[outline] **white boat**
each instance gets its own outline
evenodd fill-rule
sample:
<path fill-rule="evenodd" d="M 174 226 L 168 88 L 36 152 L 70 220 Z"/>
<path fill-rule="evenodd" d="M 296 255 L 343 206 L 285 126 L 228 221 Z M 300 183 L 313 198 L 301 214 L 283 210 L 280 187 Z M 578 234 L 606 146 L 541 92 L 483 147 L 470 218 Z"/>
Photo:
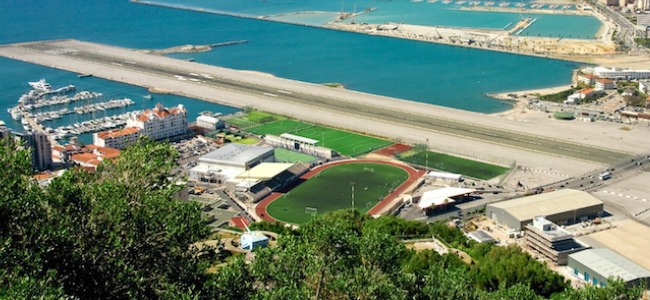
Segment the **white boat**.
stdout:
<path fill-rule="evenodd" d="M 9 109 L 9 111 L 13 119 L 17 121 L 21 119 L 22 119 L 22 115 L 20 109 L 17 107 L 13 107 L 15 108 Z"/>
<path fill-rule="evenodd" d="M 52 86 L 48 83 L 47 83 L 45 79 L 40 79 L 39 81 L 33 82 L 28 82 L 28 83 L 32 88 L 34 90 L 42 92 L 48 92 L 52 90 Z"/>

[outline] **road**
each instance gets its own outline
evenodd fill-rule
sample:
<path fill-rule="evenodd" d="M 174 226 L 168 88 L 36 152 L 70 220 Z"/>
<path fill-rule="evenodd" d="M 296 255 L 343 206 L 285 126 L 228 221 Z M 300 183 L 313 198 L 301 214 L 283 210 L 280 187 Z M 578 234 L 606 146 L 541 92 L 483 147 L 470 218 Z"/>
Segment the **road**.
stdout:
<path fill-rule="evenodd" d="M 352 101 L 341 98 L 285 89 L 280 90 L 275 86 L 266 85 L 258 82 L 245 81 L 222 74 L 212 74 L 206 76 L 193 73 L 192 62 L 179 62 L 173 66 L 169 65 L 152 63 L 149 55 L 148 60 L 140 59 L 137 55 L 131 56 L 110 55 L 89 49 L 74 49 L 62 48 L 61 43 L 39 42 L 5 46 L 34 50 L 38 53 L 30 57 L 31 61 L 38 63 L 38 55 L 46 56 L 50 59 L 64 58 L 73 59 L 80 64 L 96 66 L 98 71 L 107 67 L 117 68 L 122 76 L 127 77 L 131 74 L 145 74 L 165 79 L 174 78 L 181 80 L 189 92 L 197 85 L 207 86 L 215 89 L 215 94 L 223 90 L 240 93 L 247 96 L 254 95 L 261 101 L 267 102 L 272 101 L 280 105 L 290 103 L 317 109 L 324 112 L 333 112 L 355 118 L 378 120 L 407 127 L 423 129 L 434 132 L 506 146 L 541 153 L 574 158 L 606 164 L 627 159 L 629 154 L 608 149 L 518 132 L 488 127 L 478 124 L 444 118 L 431 114 L 420 114 L 407 111 L 398 111 L 392 108 Z M 74 62 L 58 67 L 71 71 L 81 73 Z M 237 103 L 229 103 L 234 106 L 242 106 Z M 103 74 L 94 73 L 98 78 Z"/>
<path fill-rule="evenodd" d="M 564 180 L 560 182 L 542 187 L 545 189 L 560 189 L 567 188 L 591 191 L 602 186 L 608 184 L 612 181 L 617 181 L 623 178 L 637 174 L 641 171 L 646 170 L 650 164 L 650 154 L 641 154 L 613 164 L 608 167 L 590 172 L 577 177 Z M 602 180 L 599 177 L 599 175 L 606 172 L 611 173 L 611 178 Z"/>
<path fill-rule="evenodd" d="M 619 29 L 616 33 L 614 40 L 621 42 L 627 47 L 627 49 L 633 53 L 637 53 L 646 52 L 646 49 L 637 45 L 634 39 L 638 34 L 634 24 L 619 12 L 614 11 L 608 6 L 603 5 L 595 1 L 593 1 L 590 3 L 604 15 L 608 17 L 612 20 L 618 25 Z"/>

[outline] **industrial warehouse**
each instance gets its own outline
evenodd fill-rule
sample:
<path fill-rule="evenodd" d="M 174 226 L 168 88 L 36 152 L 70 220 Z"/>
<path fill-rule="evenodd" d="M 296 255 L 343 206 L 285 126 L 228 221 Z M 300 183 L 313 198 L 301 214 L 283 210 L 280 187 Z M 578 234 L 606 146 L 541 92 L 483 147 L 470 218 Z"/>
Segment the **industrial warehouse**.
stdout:
<path fill-rule="evenodd" d="M 590 249 L 568 255 L 568 264 L 575 276 L 586 282 L 596 285 L 605 286 L 610 278 L 620 278 L 625 281 L 628 286 L 638 285 L 641 284 L 647 287 L 650 282 L 650 271 L 644 268 L 611 250 L 606 248 Z"/>
<path fill-rule="evenodd" d="M 559 225 L 575 223 L 602 215 L 604 203 L 587 192 L 569 189 L 555 191 L 491 204 L 486 205 L 486 216 L 496 223 L 516 232 L 522 231 L 536 216 L 544 216 L 547 220 Z"/>

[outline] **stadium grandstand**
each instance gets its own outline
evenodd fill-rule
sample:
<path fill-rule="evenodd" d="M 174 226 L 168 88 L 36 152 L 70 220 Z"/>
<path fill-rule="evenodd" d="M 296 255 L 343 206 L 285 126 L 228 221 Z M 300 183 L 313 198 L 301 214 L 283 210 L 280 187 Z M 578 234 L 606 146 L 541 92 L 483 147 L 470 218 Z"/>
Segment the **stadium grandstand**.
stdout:
<path fill-rule="evenodd" d="M 293 183 L 310 169 L 302 163 L 262 163 L 238 175 L 234 178 L 230 180 L 226 183 L 227 188 L 234 189 L 239 194 L 248 193 L 253 202 L 257 202 L 274 192 L 286 187 Z"/>
<path fill-rule="evenodd" d="M 467 196 L 477 191 L 473 189 L 463 188 L 449 187 L 445 187 L 440 189 L 428 191 L 423 193 L 418 202 L 418 207 L 423 210 L 425 214 L 429 211 L 439 207 L 443 207 L 452 204 L 456 202 L 455 198 L 460 197 Z"/>
<path fill-rule="evenodd" d="M 284 133 L 279 136 L 269 134 L 264 137 L 265 142 L 275 147 L 282 148 L 303 153 L 321 158 L 331 158 L 339 155 L 336 152 L 328 148 L 317 146 L 318 140 L 316 140 L 300 136 L 287 133 Z"/>

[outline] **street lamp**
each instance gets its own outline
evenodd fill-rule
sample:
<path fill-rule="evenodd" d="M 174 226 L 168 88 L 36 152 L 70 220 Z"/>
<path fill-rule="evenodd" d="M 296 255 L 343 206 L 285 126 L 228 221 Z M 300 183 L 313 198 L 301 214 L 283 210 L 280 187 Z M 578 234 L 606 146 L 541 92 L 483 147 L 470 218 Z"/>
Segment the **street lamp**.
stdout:
<path fill-rule="evenodd" d="M 425 166 L 427 169 L 427 170 L 429 169 L 428 160 L 428 152 L 429 140 L 427 137 L 426 141 L 425 154 Z"/>

